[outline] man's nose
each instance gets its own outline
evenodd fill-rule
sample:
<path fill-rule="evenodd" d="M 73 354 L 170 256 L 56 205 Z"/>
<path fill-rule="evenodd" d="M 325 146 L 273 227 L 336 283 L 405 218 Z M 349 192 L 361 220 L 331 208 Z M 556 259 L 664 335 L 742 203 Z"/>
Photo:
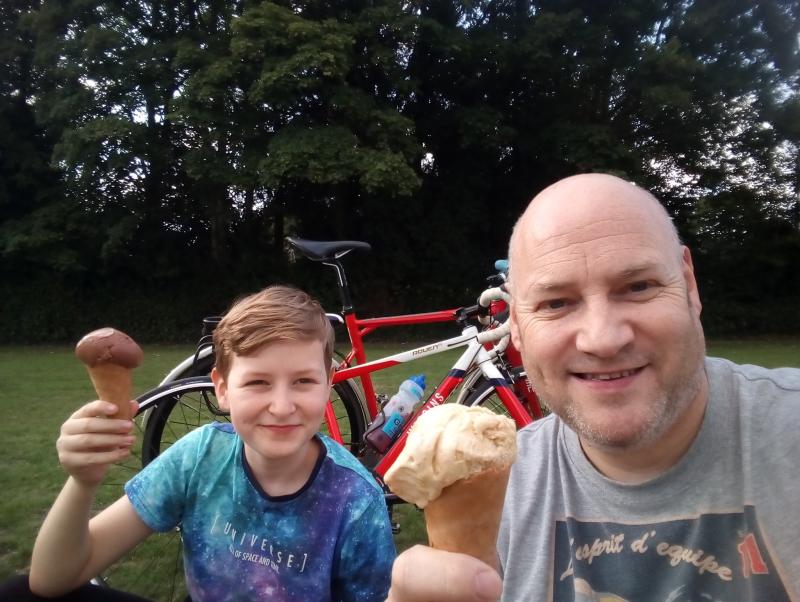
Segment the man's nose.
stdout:
<path fill-rule="evenodd" d="M 596 300 L 586 304 L 582 310 L 576 340 L 576 346 L 579 351 L 598 357 L 607 358 L 615 356 L 634 340 L 634 330 L 623 309 L 605 300 Z"/>

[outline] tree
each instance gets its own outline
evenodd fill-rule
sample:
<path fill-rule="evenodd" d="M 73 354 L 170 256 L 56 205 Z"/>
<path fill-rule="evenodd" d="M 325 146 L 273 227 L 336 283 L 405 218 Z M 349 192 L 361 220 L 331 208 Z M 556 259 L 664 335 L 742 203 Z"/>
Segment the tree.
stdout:
<path fill-rule="evenodd" d="M 290 280 L 323 293 L 314 276 L 288 262 L 282 243 L 287 232 L 314 238 L 361 238 L 373 242 L 374 254 L 360 262 L 352 280 L 376 291 L 375 310 L 388 311 L 467 302 L 504 249 L 514 221 L 533 194 L 558 178 L 585 171 L 611 171 L 655 191 L 673 215 L 684 239 L 698 249 L 704 273 L 719 273 L 731 267 L 713 254 L 727 238 L 712 226 L 738 214 L 752 232 L 784 241 L 739 255 L 761 277 L 752 290 L 778 279 L 800 228 L 800 110 L 800 9 L 795 1 L 659 0 L 426 0 L 409 4 L 395 0 L 190 2 L 131 0 L 100 2 L 42 0 L 4 8 L 0 16 L 13 32 L 0 47 L 8 77 L 0 111 L 7 150 L 0 159 L 0 232 L 4 257 L 42 265 L 41 276 L 83 272 L 86 278 L 69 283 L 73 288 L 134 286 L 133 297 L 157 297 L 179 280 L 188 299 L 219 311 L 234 290 L 251 290 L 269 281 Z M 713 284 L 706 306 L 720 304 L 730 289 Z M 779 305 L 796 294 L 792 284 L 777 300 Z M 741 294 L 741 311 L 754 297 Z M 209 277 L 229 287 L 208 287 Z"/>
<path fill-rule="evenodd" d="M 68 209 L 63 201 L 60 174 L 49 165 L 56 132 L 44 130 L 35 118 L 34 105 L 39 73 L 33 67 L 33 40 L 24 23 L 25 16 L 37 6 L 38 2 L 5 3 L 0 9 L 0 23 L 7 34 L 0 41 L 0 254 L 4 259 L 6 277 L 38 263 L 55 266 L 59 269 L 74 268 L 75 256 L 61 244 L 64 237 L 82 230 L 70 217 Z"/>

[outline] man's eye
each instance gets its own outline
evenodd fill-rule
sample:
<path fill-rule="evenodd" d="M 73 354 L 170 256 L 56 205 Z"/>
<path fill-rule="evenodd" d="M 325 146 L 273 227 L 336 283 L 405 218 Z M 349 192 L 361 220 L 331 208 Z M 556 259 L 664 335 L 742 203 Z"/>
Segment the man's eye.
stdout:
<path fill-rule="evenodd" d="M 564 298 L 556 298 L 542 301 L 535 305 L 537 311 L 543 313 L 559 312 L 566 309 L 568 306 L 568 300 Z"/>
<path fill-rule="evenodd" d="M 546 301 L 544 304 L 543 302 L 543 308 L 551 310 L 557 310 L 566 307 L 566 300 L 562 299 L 554 299 Z"/>
<path fill-rule="evenodd" d="M 646 281 L 638 281 L 627 284 L 623 287 L 621 292 L 622 298 L 630 298 L 631 301 L 646 301 L 656 297 L 661 289 L 661 285 L 656 281 L 648 280 Z"/>

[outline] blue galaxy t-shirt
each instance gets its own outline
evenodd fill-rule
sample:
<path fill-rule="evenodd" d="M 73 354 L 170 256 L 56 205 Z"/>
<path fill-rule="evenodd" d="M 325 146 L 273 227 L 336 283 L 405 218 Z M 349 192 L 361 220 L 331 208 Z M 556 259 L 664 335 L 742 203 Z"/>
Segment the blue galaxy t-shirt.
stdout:
<path fill-rule="evenodd" d="M 184 550 L 184 567 L 189 592 L 194 602 L 206 600 L 335 601 L 384 601 L 388 593 L 392 563 L 396 554 L 383 494 L 373 478 L 349 452 L 327 437 L 320 436 L 323 451 L 306 485 L 294 495 L 277 497 L 266 495 L 253 476 L 244 458 L 242 441 L 230 424 L 212 423 L 189 433 L 157 458 L 124 486 L 127 495 L 144 522 L 155 531 L 167 531 L 181 524 Z"/>

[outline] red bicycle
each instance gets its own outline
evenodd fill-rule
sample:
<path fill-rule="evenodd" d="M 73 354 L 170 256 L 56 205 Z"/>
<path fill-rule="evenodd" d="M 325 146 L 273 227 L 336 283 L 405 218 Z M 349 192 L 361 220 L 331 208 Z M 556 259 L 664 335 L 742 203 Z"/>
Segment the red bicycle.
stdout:
<path fill-rule="evenodd" d="M 356 241 L 323 242 L 289 238 L 288 243 L 311 260 L 331 266 L 336 270 L 342 309 L 341 314 L 329 314 L 329 319 L 346 327 L 352 347 L 340 360 L 334 373 L 331 399 L 326 408 L 324 429 L 330 437 L 348 447 L 369 468 L 384 487 L 389 508 L 400 500 L 385 488 L 382 478 L 404 446 L 408 431 L 418 416 L 432 407 L 447 402 L 460 386 L 457 401 L 470 405 L 483 405 L 508 414 L 521 427 L 542 416 L 543 412 L 522 368 L 519 355 L 510 344 L 505 310 L 508 297 L 502 285 L 503 274 L 495 276 L 495 283 L 484 291 L 475 305 L 424 313 L 359 319 L 354 307 L 341 258 L 353 250 L 369 250 L 369 244 Z M 141 454 L 115 467 L 116 480 L 110 475 L 106 482 L 116 495 L 127 479 L 186 433 L 210 421 L 227 419 L 227 415 L 217 405 L 213 386 L 208 375 L 214 361 L 211 334 L 220 317 L 204 319 L 204 331 L 195 354 L 174 368 L 159 387 L 138 397 L 140 408 L 135 422 L 141 430 Z M 465 349 L 430 395 L 412 414 L 398 437 L 385 453 L 379 453 L 369 447 L 364 438 L 368 425 L 380 412 L 381 398 L 375 391 L 371 374 L 402 363 L 416 361 L 460 347 Z M 179 527 L 174 533 L 154 535 L 134 550 L 131 556 L 118 563 L 95 581 L 158 599 L 182 599 Z M 437 323 L 454 322 L 462 329 L 459 335 L 367 362 L 363 338 L 380 328 Z M 159 581 L 170 584 L 170 591 L 147 589 Z"/>
<path fill-rule="evenodd" d="M 334 322 L 345 326 L 351 345 L 350 350 L 341 356 L 334 375 L 331 401 L 326 408 L 325 423 L 327 434 L 362 458 L 369 450 L 363 438 L 368 426 L 380 412 L 381 401 L 372 379 L 372 373 L 407 362 L 415 361 L 462 346 L 468 348 L 421 407 L 423 411 L 448 399 L 459 386 L 463 385 L 456 400 L 467 405 L 483 405 L 512 417 L 520 427 L 543 415 L 539 400 L 525 375 L 520 356 L 510 343 L 502 322 L 506 314 L 506 294 L 501 284 L 502 270 L 495 277 L 495 284 L 484 291 L 475 305 L 423 313 L 364 318 L 357 316 L 342 259 L 353 250 L 368 251 L 369 243 L 357 241 L 338 241 L 326 242 L 287 237 L 287 242 L 308 259 L 330 266 L 335 270 L 342 308 L 340 313 L 327 315 Z M 221 317 L 204 318 L 204 331 L 195 353 L 170 371 L 158 388 L 138 397 L 143 431 L 142 462 L 146 464 L 179 438 L 199 425 L 226 416 L 217 406 L 210 381 L 206 377 L 214 363 L 211 333 Z M 368 361 L 363 339 L 381 328 L 429 324 L 455 321 L 463 330 L 460 336 L 438 341 L 383 358 Z M 388 453 L 375 467 L 375 472 L 381 477 L 400 450 Z"/>

